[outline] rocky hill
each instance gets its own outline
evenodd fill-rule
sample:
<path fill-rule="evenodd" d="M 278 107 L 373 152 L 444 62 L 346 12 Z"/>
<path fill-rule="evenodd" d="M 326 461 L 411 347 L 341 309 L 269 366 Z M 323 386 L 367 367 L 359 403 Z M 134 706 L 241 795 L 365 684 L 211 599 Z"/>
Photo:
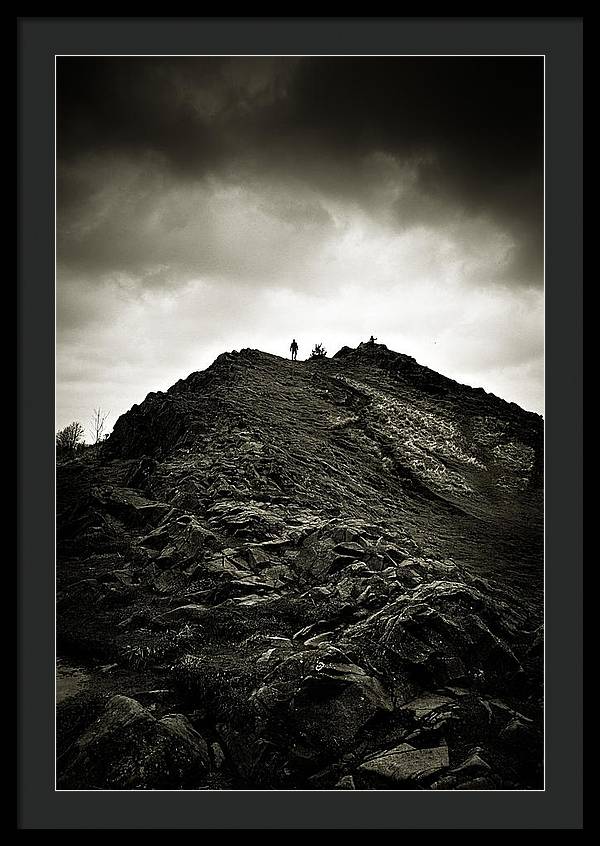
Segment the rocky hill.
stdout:
<path fill-rule="evenodd" d="M 379 344 L 362 344 L 356 349 L 343 348 L 332 358 L 297 363 L 254 350 L 222 354 L 206 371 L 194 373 L 164 393 L 153 393 L 119 419 L 101 454 L 66 462 L 57 471 L 58 786 L 67 788 L 456 789 L 540 788 L 542 784 L 543 420 L 480 389 L 460 385 Z"/>

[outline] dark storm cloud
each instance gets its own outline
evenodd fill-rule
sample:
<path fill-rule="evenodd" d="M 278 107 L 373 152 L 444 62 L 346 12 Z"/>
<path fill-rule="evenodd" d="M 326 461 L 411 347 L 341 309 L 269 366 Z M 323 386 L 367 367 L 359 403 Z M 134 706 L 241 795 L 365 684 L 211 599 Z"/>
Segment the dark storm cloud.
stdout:
<path fill-rule="evenodd" d="M 320 138 L 328 139 L 336 150 L 353 154 L 375 148 L 402 154 L 436 152 L 446 161 L 460 169 L 454 176 L 467 195 L 479 195 L 502 175 L 523 173 L 539 166 L 542 136 L 542 61 L 534 58 L 418 58 L 405 57 L 398 59 L 327 59 L 311 60 L 300 65 L 290 95 L 295 104 L 293 113 L 299 127 L 316 127 Z M 475 175 L 484 180 L 480 190 L 476 187 Z"/>
<path fill-rule="evenodd" d="M 253 145 L 257 150 L 265 140 L 298 153 L 300 145 L 329 148 L 339 155 L 352 157 L 376 148 L 403 154 L 440 151 L 449 162 L 460 166 L 467 194 L 480 195 L 503 174 L 517 176 L 539 168 L 542 139 L 542 59 L 517 57 L 383 58 L 234 59 L 213 58 L 61 58 L 58 65 L 58 134 L 60 155 L 104 149 L 153 150 L 163 153 L 176 168 L 195 170 L 215 163 L 232 151 L 221 149 L 224 124 L 247 123 L 249 132 L 236 135 L 233 146 Z M 475 175 L 484 181 L 478 188 Z"/>
<path fill-rule="evenodd" d="M 505 229 L 515 241 L 508 281 L 528 285 L 541 282 L 543 107 L 543 59 L 534 57 L 370 58 L 216 58 L 61 58 L 58 64 L 58 106 L 59 202 L 66 221 L 93 198 L 94 186 L 68 171 L 69 162 L 85 160 L 89 166 L 87 178 L 93 180 L 94 163 L 105 157 L 154 161 L 153 167 L 167 167 L 172 179 L 191 180 L 217 174 L 225 179 L 302 182 L 343 198 L 369 204 L 370 175 L 363 165 L 372 153 L 384 153 L 413 166 L 416 176 L 412 191 L 399 197 L 394 208 L 398 228 L 439 223 L 461 210 L 470 215 L 487 215 Z M 70 242 L 66 241 L 64 257 L 68 259 Z"/>
<path fill-rule="evenodd" d="M 251 346 L 284 355 L 291 337 L 299 338 L 302 359 L 319 339 L 332 351 L 375 334 L 385 343 L 458 380 L 478 385 L 539 412 L 543 405 L 542 195 L 543 191 L 543 60 L 539 58 L 296 58 L 292 57 L 96 58 L 59 57 L 57 67 L 57 426 L 86 418 L 93 407 L 110 407 L 113 419 L 152 390 L 165 389 L 183 375 L 206 366 L 223 350 Z"/>
<path fill-rule="evenodd" d="M 541 248 L 543 177 L 543 64 L 541 58 L 448 58 L 370 59 L 367 63 L 351 59 L 315 60 L 300 66 L 291 95 L 295 102 L 293 113 L 297 128 L 306 127 L 338 157 L 351 160 L 376 149 L 418 163 L 420 207 L 410 209 L 413 223 L 428 222 L 432 206 L 441 203 L 465 208 L 470 213 L 486 213 L 498 219 L 518 238 L 518 253 L 529 282 L 541 266 Z M 398 216 L 409 217 L 401 200 L 398 205 Z"/>
<path fill-rule="evenodd" d="M 59 60 L 57 74 L 57 131 L 59 160 L 91 154 L 118 153 L 137 155 L 150 151 L 163 157 L 175 173 L 186 177 L 203 174 L 207 169 L 225 165 L 244 142 L 244 134 L 228 140 L 225 128 L 230 122 L 245 119 L 254 109 L 263 107 L 282 95 L 284 83 L 294 64 L 273 59 L 237 60 L 215 58 L 84 58 L 66 57 Z"/>

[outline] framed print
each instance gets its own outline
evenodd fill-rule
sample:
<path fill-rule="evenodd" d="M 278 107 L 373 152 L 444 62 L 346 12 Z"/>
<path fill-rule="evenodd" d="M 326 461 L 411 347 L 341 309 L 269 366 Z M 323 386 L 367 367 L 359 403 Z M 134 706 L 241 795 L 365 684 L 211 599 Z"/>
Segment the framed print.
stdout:
<path fill-rule="evenodd" d="M 580 275 L 580 21 L 576 19 L 25 19 L 20 19 L 21 255 L 20 295 L 21 475 L 21 741 L 20 828 L 580 828 L 578 609 L 581 573 L 575 540 L 580 529 Z"/>

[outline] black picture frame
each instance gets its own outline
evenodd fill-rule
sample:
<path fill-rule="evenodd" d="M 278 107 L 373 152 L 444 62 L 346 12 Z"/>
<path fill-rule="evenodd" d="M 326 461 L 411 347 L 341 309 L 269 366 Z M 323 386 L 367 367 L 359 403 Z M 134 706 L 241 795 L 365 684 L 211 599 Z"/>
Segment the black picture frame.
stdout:
<path fill-rule="evenodd" d="M 582 418 L 582 238 L 581 234 L 582 160 L 582 18 L 36 18 L 17 18 L 19 65 L 19 275 L 18 288 L 19 634 L 18 829 L 421 829 L 569 829 L 582 827 L 581 788 Z M 546 787 L 544 791 L 463 793 L 403 792 L 55 792 L 54 787 L 54 208 L 54 72 L 55 54 L 109 54 L 528 54 L 545 55 L 546 249 L 546 497 L 545 597 L 546 605 Z"/>

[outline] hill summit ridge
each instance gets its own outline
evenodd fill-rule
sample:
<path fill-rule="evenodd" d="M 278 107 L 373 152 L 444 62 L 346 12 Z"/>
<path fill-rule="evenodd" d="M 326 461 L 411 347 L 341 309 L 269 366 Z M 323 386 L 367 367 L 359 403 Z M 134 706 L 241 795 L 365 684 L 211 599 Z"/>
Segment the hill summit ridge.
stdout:
<path fill-rule="evenodd" d="M 484 391 L 459 384 L 376 342 L 314 360 L 294 361 L 249 348 L 221 354 L 209 367 L 147 397 L 120 417 L 101 450 L 57 467 L 58 641 L 62 662 L 85 664 L 83 690 L 59 705 L 59 784 L 66 787 L 350 789 L 354 788 L 481 789 L 540 787 L 542 773 L 543 420 Z"/>

